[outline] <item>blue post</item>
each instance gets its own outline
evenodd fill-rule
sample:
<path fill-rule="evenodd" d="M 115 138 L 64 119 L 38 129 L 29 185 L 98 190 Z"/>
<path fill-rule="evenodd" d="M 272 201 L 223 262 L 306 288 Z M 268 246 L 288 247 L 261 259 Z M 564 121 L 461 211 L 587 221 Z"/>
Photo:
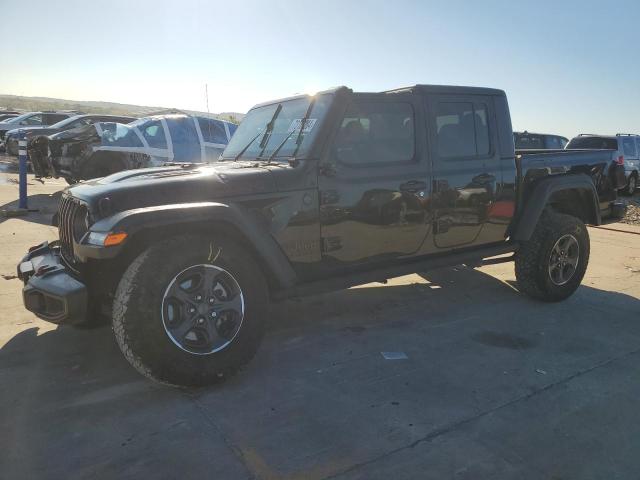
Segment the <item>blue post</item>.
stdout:
<path fill-rule="evenodd" d="M 19 131 L 19 206 L 20 209 L 27 209 L 27 153 L 26 146 L 27 144 L 26 137 L 23 131 Z"/>

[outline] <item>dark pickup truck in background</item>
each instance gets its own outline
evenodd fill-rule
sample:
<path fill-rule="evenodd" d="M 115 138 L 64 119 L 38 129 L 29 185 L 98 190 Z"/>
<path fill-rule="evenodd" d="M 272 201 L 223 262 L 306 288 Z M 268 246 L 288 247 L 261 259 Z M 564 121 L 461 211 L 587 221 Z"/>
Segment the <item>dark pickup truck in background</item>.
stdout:
<path fill-rule="evenodd" d="M 588 265 L 589 238 L 585 223 L 600 224 L 601 212 L 610 207 L 623 178 L 613 150 L 516 152 L 505 92 L 486 88 L 419 85 L 380 93 L 356 93 L 344 86 L 312 96 L 299 96 L 257 105 L 247 115 L 217 162 L 125 171 L 67 188 L 59 206 L 59 242 L 34 246 L 18 265 L 25 306 L 41 318 L 57 323 L 79 323 L 94 320 L 101 305 L 111 306 L 114 335 L 125 357 L 141 374 L 169 384 L 192 385 L 211 383 L 231 375 L 250 360 L 259 346 L 270 301 L 342 288 L 449 265 L 480 265 L 514 260 L 519 290 L 544 301 L 564 300 L 578 288 Z"/>
<path fill-rule="evenodd" d="M 547 149 L 551 150 L 558 149 L 564 149 L 569 140 L 565 137 L 558 135 L 534 133 L 525 131 L 523 132 L 514 132 L 514 141 L 516 150 L 521 149 Z"/>

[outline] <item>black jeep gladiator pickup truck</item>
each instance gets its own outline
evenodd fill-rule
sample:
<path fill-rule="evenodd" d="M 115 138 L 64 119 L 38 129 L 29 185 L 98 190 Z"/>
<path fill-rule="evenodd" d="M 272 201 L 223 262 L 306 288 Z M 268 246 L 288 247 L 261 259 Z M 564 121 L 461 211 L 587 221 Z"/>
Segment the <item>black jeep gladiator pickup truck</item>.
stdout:
<path fill-rule="evenodd" d="M 341 288 L 448 265 L 472 265 L 513 261 L 520 291 L 547 302 L 565 299 L 578 288 L 587 267 L 590 245 L 585 223 L 600 224 L 601 213 L 609 208 L 624 180 L 612 150 L 598 150 L 521 154 L 515 151 L 507 100 L 504 91 L 485 88 L 419 85 L 380 93 L 356 93 L 345 86 L 311 96 L 298 96 L 262 104 L 251 109 L 217 162 L 126 171 L 70 187 L 61 196 L 58 215 L 59 241 L 33 246 L 18 266 L 26 309 L 51 322 L 77 324 L 91 320 L 111 305 L 113 331 L 123 354 L 140 373 L 164 383 L 184 385 L 204 385 L 231 375 L 252 358 L 261 339 L 270 301 Z"/>

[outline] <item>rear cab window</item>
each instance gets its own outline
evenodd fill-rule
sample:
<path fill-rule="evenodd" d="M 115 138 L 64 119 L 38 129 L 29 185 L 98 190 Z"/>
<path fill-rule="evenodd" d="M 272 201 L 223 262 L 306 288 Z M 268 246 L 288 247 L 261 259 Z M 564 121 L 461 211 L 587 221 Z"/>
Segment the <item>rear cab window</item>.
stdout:
<path fill-rule="evenodd" d="M 490 154 L 491 149 L 488 120 L 488 109 L 486 103 L 474 102 L 446 102 L 437 103 L 435 120 L 437 151 L 439 157 L 444 159 L 463 158 L 485 157 Z"/>

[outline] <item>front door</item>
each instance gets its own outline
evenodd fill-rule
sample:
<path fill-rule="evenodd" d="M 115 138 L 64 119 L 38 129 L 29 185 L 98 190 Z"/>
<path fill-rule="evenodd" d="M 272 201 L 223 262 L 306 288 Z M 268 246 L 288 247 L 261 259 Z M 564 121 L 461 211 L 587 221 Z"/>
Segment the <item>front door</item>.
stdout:
<path fill-rule="evenodd" d="M 492 232 L 492 224 L 486 220 L 491 216 L 490 210 L 495 201 L 497 184 L 501 181 L 500 158 L 498 153 L 494 111 L 491 97 L 473 95 L 465 96 L 434 95 L 429 97 L 427 107 L 429 114 L 430 149 L 433 160 L 433 177 L 434 241 L 437 249 L 448 249 L 486 243 L 483 238 L 492 239 L 501 238 L 501 234 L 494 234 L 505 229 L 503 224 L 496 225 L 496 231 Z"/>
<path fill-rule="evenodd" d="M 411 255 L 421 247 L 427 232 L 426 199 L 428 195 L 428 168 L 424 153 L 425 146 L 416 132 L 425 128 L 418 101 L 412 94 L 379 95 L 373 94 L 355 94 L 351 98 L 340 123 L 331 147 L 319 169 L 320 211 L 323 263 L 331 269 Z"/>

